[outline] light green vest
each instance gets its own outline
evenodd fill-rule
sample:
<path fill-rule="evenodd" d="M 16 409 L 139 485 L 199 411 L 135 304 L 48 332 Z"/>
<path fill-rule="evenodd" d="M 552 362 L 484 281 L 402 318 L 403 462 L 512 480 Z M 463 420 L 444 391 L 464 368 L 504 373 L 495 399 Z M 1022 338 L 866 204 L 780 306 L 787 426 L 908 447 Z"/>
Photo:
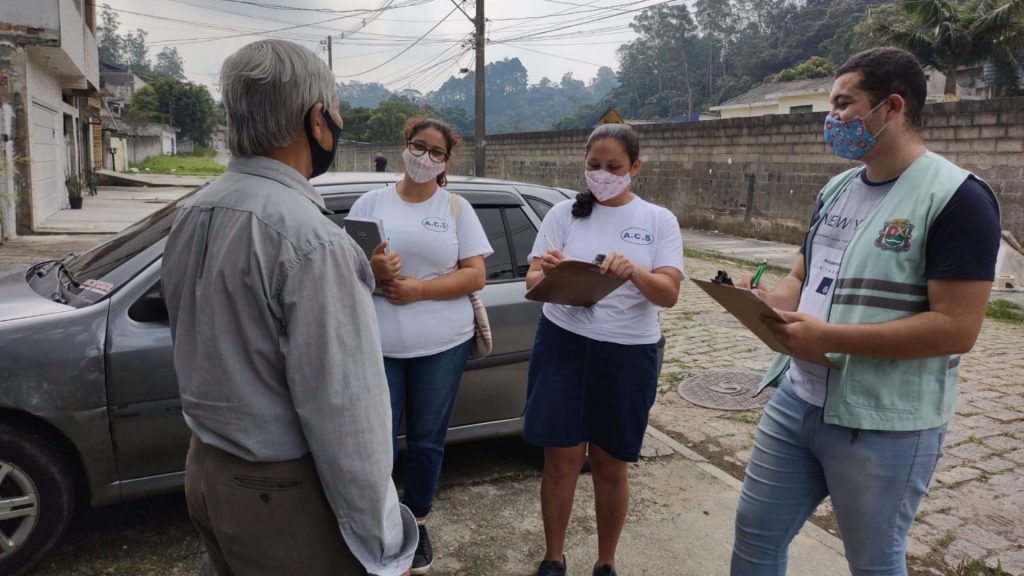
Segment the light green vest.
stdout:
<path fill-rule="evenodd" d="M 873 213 L 859 226 L 844 254 L 826 318 L 829 323 L 863 324 L 887 322 L 929 310 L 925 272 L 926 246 L 930 227 L 954 193 L 971 174 L 936 154 L 927 152 L 913 163 L 900 177 Z M 867 430 L 907 431 L 928 429 L 947 423 L 955 412 L 960 356 L 942 356 L 913 360 L 892 360 L 832 353 L 827 355 L 837 367 L 829 371 L 823 416 L 826 423 Z M 860 172 L 859 166 L 834 178 L 823 188 L 821 213 L 827 213 L 852 179 Z M 763 379 L 759 391 L 770 385 L 775 387 L 789 368 L 790 358 L 779 354 Z M 811 262 L 814 236 L 820 220 L 810 228 L 804 242 L 805 262 Z"/>

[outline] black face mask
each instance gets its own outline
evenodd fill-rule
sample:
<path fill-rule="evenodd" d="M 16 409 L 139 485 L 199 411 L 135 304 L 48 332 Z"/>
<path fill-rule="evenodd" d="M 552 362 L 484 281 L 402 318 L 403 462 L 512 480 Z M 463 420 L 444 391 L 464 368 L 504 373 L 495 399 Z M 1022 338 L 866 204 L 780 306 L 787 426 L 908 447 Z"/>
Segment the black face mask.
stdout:
<path fill-rule="evenodd" d="M 341 127 L 334 122 L 332 117 L 326 108 L 323 109 L 322 113 L 332 134 L 333 147 L 329 150 L 324 149 L 313 135 L 312 128 L 312 107 L 306 114 L 304 120 L 304 127 L 310 147 L 312 162 L 312 170 L 311 179 L 328 171 L 334 160 L 337 150 L 337 144 L 341 131 Z"/>

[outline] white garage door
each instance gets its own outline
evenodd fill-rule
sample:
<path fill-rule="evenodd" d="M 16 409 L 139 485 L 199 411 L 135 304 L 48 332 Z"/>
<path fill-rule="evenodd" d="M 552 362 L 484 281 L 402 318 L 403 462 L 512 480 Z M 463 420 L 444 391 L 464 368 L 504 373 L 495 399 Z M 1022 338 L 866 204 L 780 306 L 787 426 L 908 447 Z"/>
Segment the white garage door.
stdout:
<path fill-rule="evenodd" d="M 37 103 L 33 103 L 31 134 L 31 156 L 33 219 L 36 226 L 62 208 L 64 199 L 61 151 L 63 138 L 61 125 L 59 121 L 60 116 L 56 111 Z"/>

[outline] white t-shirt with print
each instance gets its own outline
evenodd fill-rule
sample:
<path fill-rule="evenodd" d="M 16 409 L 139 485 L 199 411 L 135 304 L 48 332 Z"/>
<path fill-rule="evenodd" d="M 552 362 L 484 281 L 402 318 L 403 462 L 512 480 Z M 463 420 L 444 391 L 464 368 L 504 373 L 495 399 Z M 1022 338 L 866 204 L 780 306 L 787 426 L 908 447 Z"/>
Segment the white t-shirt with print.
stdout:
<path fill-rule="evenodd" d="M 461 207 L 460 221 L 453 224 L 447 189 L 439 188 L 428 200 L 418 203 L 410 203 L 400 199 L 394 184 L 366 193 L 354 203 L 349 214 L 358 217 L 373 217 L 382 220 L 390 251 L 397 252 L 401 261 L 400 275 L 421 280 L 433 280 L 455 271 L 460 260 L 475 256 L 488 256 L 493 252 L 479 219 L 467 200 L 458 197 Z M 378 320 L 384 357 L 411 358 L 432 355 L 459 345 L 474 336 L 474 316 L 468 296 L 449 300 L 427 300 L 401 305 L 390 304 L 382 295 L 373 295 Z"/>
<path fill-rule="evenodd" d="M 562 202 L 553 207 L 545 217 L 529 257 L 530 261 L 541 256 L 550 247 L 548 241 L 569 259 L 592 262 L 597 254 L 622 253 L 637 267 L 649 271 L 662 267 L 673 267 L 683 272 L 683 245 L 677 218 L 668 210 L 636 197 L 625 205 L 610 207 L 595 203 L 592 214 L 586 218 L 573 218 L 572 213 L 573 200 Z M 655 344 L 660 338 L 659 307 L 648 300 L 632 282 L 628 281 L 592 307 L 546 303 L 543 308 L 545 316 L 557 325 L 574 333 L 596 340 L 624 344 Z"/>
<path fill-rule="evenodd" d="M 817 215 L 821 222 L 813 239 L 812 258 L 806 269 L 807 283 L 802 291 L 797 312 L 808 313 L 826 322 L 839 269 L 846 250 L 856 231 L 868 219 L 895 184 L 895 180 L 877 185 L 867 184 L 864 171 L 854 178 L 828 211 Z M 788 373 L 794 392 L 804 401 L 820 407 L 825 404 L 829 368 L 793 357 Z"/>

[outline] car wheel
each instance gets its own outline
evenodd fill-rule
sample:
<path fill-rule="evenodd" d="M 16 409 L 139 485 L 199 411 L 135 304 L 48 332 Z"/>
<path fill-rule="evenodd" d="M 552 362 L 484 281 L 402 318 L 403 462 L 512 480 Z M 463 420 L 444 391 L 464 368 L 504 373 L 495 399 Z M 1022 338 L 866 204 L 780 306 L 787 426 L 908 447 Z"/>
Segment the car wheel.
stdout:
<path fill-rule="evenodd" d="M 74 509 L 74 484 L 67 464 L 46 438 L 32 431 L 7 424 L 0 424 L 0 574 L 18 575 L 23 573 L 43 556 L 59 539 L 67 528 Z"/>

